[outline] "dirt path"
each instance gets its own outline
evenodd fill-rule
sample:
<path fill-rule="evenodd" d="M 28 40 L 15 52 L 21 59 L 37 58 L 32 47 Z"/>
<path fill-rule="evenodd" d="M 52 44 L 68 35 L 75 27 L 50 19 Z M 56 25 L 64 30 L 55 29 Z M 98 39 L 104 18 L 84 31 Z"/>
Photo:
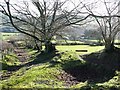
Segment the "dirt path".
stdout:
<path fill-rule="evenodd" d="M 29 57 L 28 52 L 24 49 L 26 48 L 20 47 L 16 47 L 14 50 L 14 51 L 17 56 L 19 60 L 22 64 L 26 62 L 27 61 Z"/>
<path fill-rule="evenodd" d="M 26 48 L 20 47 L 16 47 L 15 46 L 14 51 L 18 58 L 21 63 L 21 65 L 25 64 L 25 62 L 27 62 L 30 57 L 28 54 L 27 50 L 24 49 Z M 3 73 L 0 74 L 0 80 L 4 80 L 9 78 L 15 71 L 10 70 L 12 71 L 7 71 Z M 15 67 L 16 70 L 20 68 Z"/>

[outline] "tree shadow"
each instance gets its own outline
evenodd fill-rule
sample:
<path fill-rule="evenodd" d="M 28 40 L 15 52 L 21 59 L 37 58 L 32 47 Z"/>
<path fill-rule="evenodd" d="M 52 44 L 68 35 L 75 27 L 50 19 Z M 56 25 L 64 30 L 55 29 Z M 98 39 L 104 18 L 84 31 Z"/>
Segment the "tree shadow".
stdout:
<path fill-rule="evenodd" d="M 100 82 L 104 82 L 110 79 L 114 76 L 115 72 L 116 71 L 109 71 L 107 70 L 103 67 L 99 65 L 95 65 L 90 63 L 85 63 L 85 64 L 71 68 L 64 68 L 65 71 L 70 74 L 74 77 L 75 77 L 77 81 L 82 82 L 88 81 L 89 82 L 95 82 L 93 83 Z M 72 63 L 74 63 L 73 61 Z"/>
<path fill-rule="evenodd" d="M 61 64 L 64 71 L 74 77 L 75 77 L 76 81 L 81 82 L 87 81 L 91 83 L 100 83 L 110 80 L 115 75 L 115 71 L 118 70 L 120 70 L 120 61 L 119 56 L 120 52 L 113 52 L 109 53 L 101 51 L 102 52 L 97 52 L 86 55 L 79 56 L 83 59 L 81 60 L 69 60 L 67 61 L 66 59 L 67 62 L 63 64 Z M 32 61 L 22 65 L 18 66 L 11 66 L 7 67 L 7 70 L 10 71 L 15 71 L 23 67 L 27 67 L 29 69 L 30 66 L 35 65 L 39 65 L 43 63 L 50 62 L 51 64 L 51 66 L 53 66 L 61 62 L 53 62 L 52 59 L 56 56 L 60 56 L 60 53 L 52 52 L 50 53 L 42 53 L 36 56 L 36 58 Z"/>
<path fill-rule="evenodd" d="M 105 52 L 95 52 L 97 53 L 93 53 L 86 55 L 80 56 L 84 61 L 84 63 L 83 63 L 79 60 L 75 61 L 71 61 L 64 65 L 63 64 L 63 69 L 69 74 L 70 74 L 74 77 L 75 77 L 77 81 L 82 82 L 87 81 L 91 83 L 101 83 L 109 80 L 112 79 L 115 74 L 116 69 L 117 70 L 120 70 L 120 62 L 119 55 L 120 53 L 116 52 L 107 53 Z"/>
<path fill-rule="evenodd" d="M 16 65 L 12 66 L 6 66 L 8 67 L 1 69 L 3 70 L 12 71 L 16 71 L 23 67 L 27 67 L 28 68 L 33 65 L 40 65 L 40 64 L 48 62 L 52 60 L 52 58 L 56 56 L 57 55 L 59 54 L 55 53 L 58 51 L 55 51 L 50 53 L 45 53 L 43 52 L 37 55 L 34 60 L 31 61 L 27 63 L 21 65 L 15 66 Z"/>

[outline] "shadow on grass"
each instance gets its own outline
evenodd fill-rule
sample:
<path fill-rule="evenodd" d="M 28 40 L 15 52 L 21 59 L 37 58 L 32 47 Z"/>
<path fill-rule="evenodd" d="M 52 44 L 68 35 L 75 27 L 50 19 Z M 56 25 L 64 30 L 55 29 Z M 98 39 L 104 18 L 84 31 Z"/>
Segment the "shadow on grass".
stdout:
<path fill-rule="evenodd" d="M 60 55 L 55 53 L 57 52 L 53 52 L 51 53 L 42 53 L 37 56 L 36 56 L 35 60 L 34 60 L 23 65 L 17 66 L 8 67 L 7 70 L 10 71 L 14 71 L 19 69 L 23 67 L 28 67 L 34 65 L 39 65 L 46 62 L 50 62 L 52 67 L 53 66 L 57 64 L 57 63 L 61 63 L 61 65 L 64 71 L 74 77 L 75 77 L 75 78 L 78 82 L 82 82 L 87 81 L 91 83 L 100 83 L 110 80 L 115 75 L 115 71 L 118 70 L 120 70 L 119 68 L 120 64 L 120 61 L 119 56 L 120 52 L 113 52 L 109 53 L 103 52 L 97 52 L 86 55 L 80 56 L 84 61 L 83 63 L 81 60 L 72 60 L 72 57 L 71 59 L 70 57 L 71 60 L 64 60 L 68 62 L 63 63 L 59 62 L 52 62 L 52 60 L 55 56 L 59 56 Z M 66 77 L 67 77 L 67 75 L 63 75 Z M 60 56 L 59 58 L 61 58 Z"/>
<path fill-rule="evenodd" d="M 82 82 L 87 81 L 91 83 L 101 83 L 109 80 L 112 79 L 115 74 L 116 69 L 117 70 L 120 70 L 120 62 L 119 55 L 120 53 L 118 52 L 113 52 L 109 53 L 103 52 L 95 52 L 97 53 L 92 53 L 88 55 L 79 56 L 86 62 L 82 63 L 79 61 L 71 61 L 67 63 L 64 66 L 63 64 L 63 68 L 65 71 L 66 72 L 70 74 L 74 77 L 75 77 L 77 81 Z"/>
<path fill-rule="evenodd" d="M 28 67 L 32 65 L 36 65 L 39 64 L 39 65 L 43 63 L 45 63 L 51 61 L 51 59 L 57 55 L 56 52 L 57 51 L 49 53 L 44 53 L 44 52 L 37 55 L 34 60 L 22 65 L 16 66 L 7 66 L 4 68 L 2 68 L 3 70 L 14 71 L 18 70 L 23 67 Z"/>
<path fill-rule="evenodd" d="M 66 65 L 64 68 L 65 71 L 70 74 L 74 77 L 75 77 L 77 81 L 81 82 L 85 82 L 86 81 L 94 83 L 99 82 L 103 82 L 107 81 L 113 77 L 115 72 L 115 71 L 106 70 L 105 68 L 99 65 L 95 65 L 91 63 L 84 63 L 84 64 L 72 67 L 71 65 L 71 68 L 66 68 Z M 71 63 L 75 63 L 73 62 L 68 62 Z"/>

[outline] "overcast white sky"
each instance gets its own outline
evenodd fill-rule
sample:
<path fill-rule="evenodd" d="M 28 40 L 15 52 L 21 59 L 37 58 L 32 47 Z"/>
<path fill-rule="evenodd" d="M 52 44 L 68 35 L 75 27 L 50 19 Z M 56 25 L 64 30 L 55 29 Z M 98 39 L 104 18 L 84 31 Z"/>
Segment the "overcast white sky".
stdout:
<path fill-rule="evenodd" d="M 95 2 L 99 2 L 95 5 L 95 7 L 93 7 L 93 11 L 96 12 L 96 14 L 105 14 L 106 13 L 106 9 L 104 3 L 103 2 L 106 1 L 108 5 L 108 7 L 112 8 L 113 7 L 115 6 L 115 3 L 117 4 L 119 0 L 68 0 L 71 1 L 76 4 L 75 5 L 78 5 L 80 1 L 84 3 L 87 3 L 88 4 L 88 3 L 95 3 Z M 20 4 L 21 3 L 21 1 L 28 1 L 28 2 L 32 0 L 10 0 L 11 3 L 16 3 L 16 4 Z M 67 2 L 65 6 L 66 8 L 71 9 L 75 6 L 69 2 Z M 30 3 L 30 7 L 31 9 L 34 9 L 33 5 Z M 0 0 L 0 3 L 3 2 L 4 0 Z M 49 1 L 53 1 L 53 0 L 45 0 L 49 2 Z M 65 0 L 59 0 L 59 1 L 65 1 Z M 112 2 L 112 4 L 110 4 L 110 2 Z M 36 0 L 37 2 L 38 0 Z M 39 0 L 40 2 L 41 0 Z M 35 1 L 35 0 L 32 1 Z M 91 7 L 92 7 L 92 4 Z M 56 1 L 54 0 L 54 1 Z M 114 3 L 114 2 L 116 2 Z M 21 4 L 21 5 L 23 5 Z M 108 3 L 109 3 L 109 4 Z M 114 3 L 114 4 L 113 4 Z"/>

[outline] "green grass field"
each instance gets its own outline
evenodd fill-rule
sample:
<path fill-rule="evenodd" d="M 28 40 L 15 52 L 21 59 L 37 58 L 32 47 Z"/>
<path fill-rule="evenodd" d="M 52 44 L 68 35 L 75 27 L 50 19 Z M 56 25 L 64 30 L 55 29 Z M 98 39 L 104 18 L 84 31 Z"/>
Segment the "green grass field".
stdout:
<path fill-rule="evenodd" d="M 88 40 L 94 42 L 98 42 L 98 40 Z M 120 42 L 120 40 L 117 40 L 116 38 L 115 43 L 116 43 Z"/>
<path fill-rule="evenodd" d="M 86 61 L 80 59 L 79 55 L 87 54 L 98 51 L 104 49 L 104 46 L 98 46 L 80 45 L 56 45 L 56 48 L 59 52 L 56 53 L 59 55 L 52 57 L 52 53 L 41 56 L 38 55 L 40 54 L 35 54 L 36 51 L 31 51 L 27 53 L 30 54 L 31 56 L 33 55 L 38 57 L 35 57 L 31 60 L 27 60 L 30 61 L 37 62 L 37 64 L 33 64 L 29 66 L 25 66 L 21 68 L 14 72 L 11 76 L 4 80 L 1 80 L 0 83 L 0 88 L 3 87 L 3 88 L 2 90 L 7 90 L 5 89 L 4 88 L 13 88 L 14 89 L 27 88 L 25 89 L 30 88 L 37 89 L 42 88 L 46 88 L 45 90 L 47 90 L 47 88 L 51 88 L 50 90 L 52 90 L 52 88 L 60 88 L 60 89 L 64 90 L 64 88 L 69 88 L 71 89 L 76 88 L 80 90 L 88 90 L 86 89 L 82 89 L 92 87 L 92 89 L 90 90 L 113 90 L 115 89 L 110 89 L 108 88 L 115 87 L 120 88 L 120 72 L 118 71 L 117 70 L 114 77 L 111 77 L 111 79 L 105 82 L 99 83 L 101 82 L 94 83 L 90 83 L 86 80 L 87 81 L 83 82 L 82 81 L 76 84 L 71 85 L 66 82 L 71 82 L 68 77 L 66 80 L 62 79 L 66 77 L 65 76 L 61 79 L 57 77 L 59 77 L 65 72 L 65 68 L 69 68 L 74 70 L 75 67 L 80 67 L 80 66 L 84 68 L 83 66 L 85 65 Z M 2 33 L 2 37 L 0 37 L 1 39 L 6 40 L 10 38 L 12 36 L 17 35 L 17 33 Z M 76 52 L 76 50 L 86 50 L 89 52 Z M 0 73 L 3 72 L 3 74 L 7 74 L 5 73 L 8 71 L 4 70 L 0 72 Z M 43 60 L 45 60 L 41 58 L 45 58 L 46 62 L 42 63 L 40 62 Z M 68 43 L 72 43 L 75 41 L 68 41 Z M 66 41 L 61 40 L 60 42 L 64 42 Z M 77 43 L 81 43 L 82 42 L 77 41 Z M 98 70 L 101 70 L 98 68 L 97 66 Z M 12 57 L 11 61 L 13 59 Z M 44 50 L 44 45 L 43 48 Z M 10 58 L 9 56 L 8 58 Z M 90 67 L 89 65 L 88 67 Z M 15 61 L 15 58 L 14 59 Z M 87 67 L 87 64 L 86 65 Z M 68 75 L 69 77 L 69 74 Z"/>
<path fill-rule="evenodd" d="M 0 36 L 1 41 L 2 40 L 6 40 L 13 36 L 16 36 L 20 33 L 1 33 Z"/>
<path fill-rule="evenodd" d="M 103 46 L 96 46 L 82 45 L 58 45 L 56 46 L 57 50 L 62 51 L 71 51 L 75 52 L 75 50 L 88 50 L 88 52 L 77 52 L 77 54 L 86 54 L 98 51 L 103 49 L 105 47 Z"/>

